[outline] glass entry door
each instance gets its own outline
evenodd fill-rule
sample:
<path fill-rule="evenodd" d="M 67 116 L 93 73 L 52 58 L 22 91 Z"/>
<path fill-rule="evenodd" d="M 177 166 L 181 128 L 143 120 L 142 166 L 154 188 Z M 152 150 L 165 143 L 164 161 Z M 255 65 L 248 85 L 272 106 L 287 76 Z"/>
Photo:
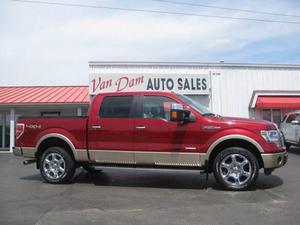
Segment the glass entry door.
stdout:
<path fill-rule="evenodd" d="M 4 147 L 4 140 L 3 137 L 4 139 L 3 130 L 3 114 L 0 113 L 0 149 Z"/>
<path fill-rule="evenodd" d="M 10 145 L 10 118 L 8 114 L 4 113 L 0 113 L 0 151 L 3 150 L 8 150 Z"/>
<path fill-rule="evenodd" d="M 5 147 L 6 149 L 10 147 L 10 115 L 6 114 L 5 117 Z"/>

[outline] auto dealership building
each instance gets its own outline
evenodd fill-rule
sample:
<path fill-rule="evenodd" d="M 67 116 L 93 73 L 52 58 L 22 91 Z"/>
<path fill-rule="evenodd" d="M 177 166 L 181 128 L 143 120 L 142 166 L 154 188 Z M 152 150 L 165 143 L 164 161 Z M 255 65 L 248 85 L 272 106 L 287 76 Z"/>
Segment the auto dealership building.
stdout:
<path fill-rule="evenodd" d="M 30 87 L 0 87 L 0 149 L 11 149 L 15 141 L 15 121 L 20 116 L 74 116 L 86 115 L 90 99 L 98 93 L 106 92 L 143 91 L 172 91 L 190 96 L 215 113 L 227 116 L 234 116 L 269 120 L 278 124 L 286 113 L 300 108 L 300 65 L 274 64 L 218 63 L 168 63 L 160 62 L 156 63 L 150 62 L 89 62 L 89 86 Z"/>

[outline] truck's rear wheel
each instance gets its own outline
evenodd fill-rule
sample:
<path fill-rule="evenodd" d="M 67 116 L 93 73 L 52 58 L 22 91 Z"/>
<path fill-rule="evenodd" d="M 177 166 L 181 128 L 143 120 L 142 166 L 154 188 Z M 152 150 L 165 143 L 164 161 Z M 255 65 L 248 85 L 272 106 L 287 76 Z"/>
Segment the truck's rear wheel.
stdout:
<path fill-rule="evenodd" d="M 47 149 L 43 152 L 43 153 L 39 159 L 39 166 L 41 174 L 44 180 L 50 183 L 58 184 L 59 183 L 66 183 L 70 181 L 72 179 L 75 172 L 75 164 L 73 159 L 69 153 L 67 151 L 60 147 L 51 147 Z"/>
<path fill-rule="evenodd" d="M 231 147 L 233 148 L 228 148 L 220 152 L 216 157 L 214 161 L 213 166 L 214 175 L 217 181 L 224 187 L 229 190 L 243 190 L 247 189 L 252 186 L 255 182 L 257 178 L 259 171 L 259 167 L 258 162 L 255 156 L 249 151 L 243 148 L 237 147 Z"/>

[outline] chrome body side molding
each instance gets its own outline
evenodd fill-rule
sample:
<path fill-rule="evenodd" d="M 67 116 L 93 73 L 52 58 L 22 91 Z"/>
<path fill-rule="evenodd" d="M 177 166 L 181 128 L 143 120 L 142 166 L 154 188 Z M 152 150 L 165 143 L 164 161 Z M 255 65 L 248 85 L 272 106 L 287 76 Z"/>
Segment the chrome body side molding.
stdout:
<path fill-rule="evenodd" d="M 90 160 L 99 163 L 105 163 L 128 164 L 141 165 L 174 166 L 197 167 L 203 166 L 201 158 L 206 154 L 204 153 L 197 153 L 175 152 L 167 152 L 133 151 L 111 150 L 89 150 Z"/>

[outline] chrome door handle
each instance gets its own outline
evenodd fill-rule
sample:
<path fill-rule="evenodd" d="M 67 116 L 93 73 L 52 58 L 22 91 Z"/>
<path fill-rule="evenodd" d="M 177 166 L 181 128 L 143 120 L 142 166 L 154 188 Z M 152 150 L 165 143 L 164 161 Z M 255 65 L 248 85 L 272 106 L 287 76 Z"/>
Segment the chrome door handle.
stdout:
<path fill-rule="evenodd" d="M 101 129 L 101 126 L 99 125 L 92 125 L 92 128 L 95 129 Z"/>
<path fill-rule="evenodd" d="M 136 126 L 136 129 L 145 129 L 147 127 L 143 126 Z"/>

